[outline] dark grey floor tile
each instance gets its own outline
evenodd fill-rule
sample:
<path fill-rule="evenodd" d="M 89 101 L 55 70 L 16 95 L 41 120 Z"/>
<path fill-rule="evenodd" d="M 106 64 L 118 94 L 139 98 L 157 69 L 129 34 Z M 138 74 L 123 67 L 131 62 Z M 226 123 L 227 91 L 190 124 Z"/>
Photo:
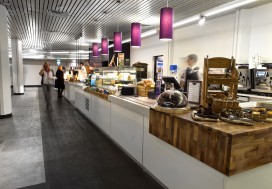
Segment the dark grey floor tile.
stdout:
<path fill-rule="evenodd" d="M 58 100 L 56 91 L 52 91 L 52 109 L 48 111 L 45 107 L 44 97 L 41 89 L 39 89 L 39 98 L 41 126 L 41 131 L 43 146 L 44 161 L 45 171 L 46 183 L 22 188 L 25 189 L 110 189 L 157 189 L 163 188 L 157 182 L 148 175 L 131 159 L 87 119 L 82 116 L 73 106 L 64 99 Z M 22 122 L 28 117 L 19 114 L 19 118 Z M 30 133 L 34 134 L 33 126 Z M 32 110 L 26 113 L 31 114 Z M 36 96 L 32 94 L 33 99 Z"/>

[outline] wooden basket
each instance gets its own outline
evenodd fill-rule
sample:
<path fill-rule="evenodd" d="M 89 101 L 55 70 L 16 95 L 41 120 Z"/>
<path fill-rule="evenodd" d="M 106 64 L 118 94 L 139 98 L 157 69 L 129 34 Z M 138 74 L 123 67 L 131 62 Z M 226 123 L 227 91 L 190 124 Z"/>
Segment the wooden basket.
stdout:
<path fill-rule="evenodd" d="M 148 91 L 152 89 L 154 89 L 154 87 L 150 87 L 146 86 L 147 87 L 140 85 L 138 85 L 137 88 L 137 92 L 138 96 L 140 96 L 147 97 L 148 95 Z"/>

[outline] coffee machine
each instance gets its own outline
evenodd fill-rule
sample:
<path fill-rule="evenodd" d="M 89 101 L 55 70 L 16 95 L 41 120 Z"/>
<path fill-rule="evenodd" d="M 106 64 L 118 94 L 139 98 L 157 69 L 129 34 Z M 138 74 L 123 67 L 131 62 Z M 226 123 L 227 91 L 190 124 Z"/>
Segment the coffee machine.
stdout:
<path fill-rule="evenodd" d="M 254 69 L 254 87 L 253 91 L 258 92 L 260 92 L 271 91 L 272 83 L 272 69 Z"/>
<path fill-rule="evenodd" d="M 253 71 L 249 69 L 249 64 L 240 64 L 236 65 L 238 66 L 238 91 L 243 92 L 249 92 L 251 90 L 252 86 L 252 81 L 251 74 L 252 76 L 251 72 Z"/>
<path fill-rule="evenodd" d="M 138 62 L 132 65 L 134 66 L 132 67 L 136 67 L 136 75 L 137 81 L 141 81 L 142 79 L 146 79 L 147 77 L 147 70 L 148 64 L 146 63 Z"/>

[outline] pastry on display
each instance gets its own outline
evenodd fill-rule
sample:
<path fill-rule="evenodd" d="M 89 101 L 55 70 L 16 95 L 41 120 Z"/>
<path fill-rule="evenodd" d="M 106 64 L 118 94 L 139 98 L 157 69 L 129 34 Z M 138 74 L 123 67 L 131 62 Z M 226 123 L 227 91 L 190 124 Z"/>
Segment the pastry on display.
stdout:
<path fill-rule="evenodd" d="M 266 121 L 267 117 L 268 119 L 268 114 L 266 108 L 260 107 L 256 107 L 258 108 L 253 108 L 252 111 L 252 118 L 257 121 Z"/>
<path fill-rule="evenodd" d="M 271 111 L 267 111 L 268 118 L 272 118 L 272 111 L 270 110 Z"/>
<path fill-rule="evenodd" d="M 219 115 L 220 119 L 224 121 L 236 124 L 240 124 L 250 126 L 254 125 L 253 119 L 252 119 L 250 111 L 246 110 L 242 110 L 236 109 L 238 110 L 232 109 L 224 109 Z"/>
<path fill-rule="evenodd" d="M 192 111 L 192 119 L 196 120 L 197 121 L 213 121 L 211 122 L 219 121 L 219 119 L 218 115 L 214 114 L 212 110 L 212 108 L 206 108 L 202 106 L 199 106 L 198 110 L 196 110 Z"/>
<path fill-rule="evenodd" d="M 108 97 L 108 95 L 114 94 L 116 93 L 116 89 L 114 87 L 110 86 L 106 88 L 96 87 L 92 86 L 90 87 L 86 87 L 84 90 L 84 91 L 97 96 L 107 99 Z"/>

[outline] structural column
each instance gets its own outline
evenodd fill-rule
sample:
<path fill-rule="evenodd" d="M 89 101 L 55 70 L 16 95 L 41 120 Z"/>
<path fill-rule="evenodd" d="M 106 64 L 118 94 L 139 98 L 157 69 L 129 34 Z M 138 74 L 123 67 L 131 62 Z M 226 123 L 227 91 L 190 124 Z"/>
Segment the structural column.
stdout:
<path fill-rule="evenodd" d="M 19 39 L 11 39 L 12 55 L 12 65 L 13 89 L 13 94 L 16 95 L 20 95 L 24 94 L 24 85 L 23 68 L 22 49 L 22 41 Z"/>
<path fill-rule="evenodd" d="M 11 92 L 11 82 L 10 71 L 8 46 L 7 24 L 7 16 L 8 12 L 4 6 L 0 5 L 0 118 L 10 117 L 12 114 Z"/>

